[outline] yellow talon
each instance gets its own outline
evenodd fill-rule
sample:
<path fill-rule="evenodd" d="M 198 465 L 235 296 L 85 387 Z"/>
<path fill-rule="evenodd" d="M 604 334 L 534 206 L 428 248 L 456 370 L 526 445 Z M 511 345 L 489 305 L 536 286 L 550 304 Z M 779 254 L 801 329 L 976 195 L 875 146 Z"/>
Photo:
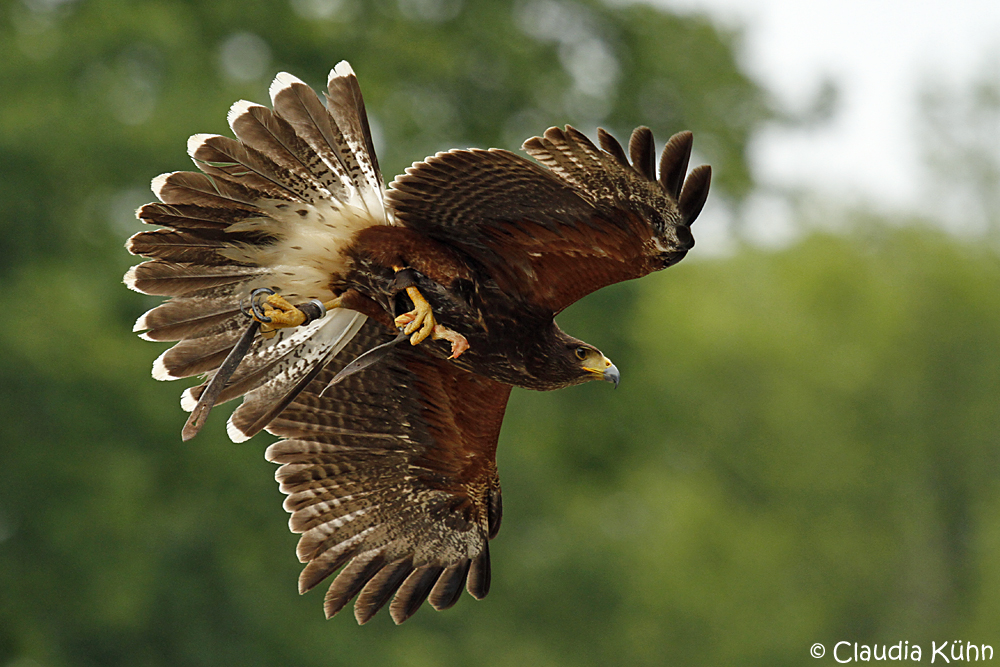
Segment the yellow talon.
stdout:
<path fill-rule="evenodd" d="M 415 286 L 409 286 L 406 290 L 414 305 L 414 310 L 399 316 L 395 320 L 396 325 L 404 327 L 403 333 L 411 335 L 411 345 L 417 345 L 431 335 L 436 325 L 431 306 Z"/>
<path fill-rule="evenodd" d="M 459 357 L 462 353 L 469 349 L 469 343 L 464 336 L 436 322 L 430 305 L 415 286 L 409 286 L 407 292 L 414 304 L 414 309 L 395 318 L 396 327 L 403 327 L 403 333 L 412 335 L 410 341 L 413 346 L 417 345 L 424 341 L 428 336 L 435 340 L 445 340 L 451 343 L 452 353 L 450 358 L 454 359 Z"/>
<path fill-rule="evenodd" d="M 262 305 L 264 315 L 271 320 L 261 325 L 261 334 L 268 338 L 274 335 L 277 329 L 293 327 L 303 324 L 306 318 L 303 312 L 291 304 L 283 297 L 277 294 L 272 294 L 267 297 Z"/>

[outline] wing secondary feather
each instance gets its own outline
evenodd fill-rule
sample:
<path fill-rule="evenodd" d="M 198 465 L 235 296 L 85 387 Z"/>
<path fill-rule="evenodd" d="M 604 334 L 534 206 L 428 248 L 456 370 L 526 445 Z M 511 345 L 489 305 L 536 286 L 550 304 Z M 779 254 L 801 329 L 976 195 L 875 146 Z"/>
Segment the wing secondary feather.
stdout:
<path fill-rule="evenodd" d="M 480 266 L 507 292 L 556 313 L 590 292 L 610 284 L 642 276 L 677 262 L 694 244 L 689 228 L 704 202 L 711 174 L 707 167 L 696 168 L 681 187 L 691 148 L 690 132 L 676 135 L 667 145 L 660 162 L 660 180 L 656 178 L 654 142 L 648 128 L 636 129 L 629 144 L 630 164 L 622 147 L 606 132 L 600 132 L 601 150 L 579 131 L 567 126 L 566 130 L 555 128 L 524 143 L 525 150 L 545 167 L 503 150 L 457 150 L 440 153 L 414 165 L 394 180 L 387 195 L 398 221 L 462 252 Z"/>
<path fill-rule="evenodd" d="M 291 529 L 301 535 L 297 551 L 305 567 L 300 578 L 300 591 L 307 591 L 343 567 L 328 590 L 325 608 L 330 617 L 360 593 L 354 613 L 362 624 L 393 598 L 390 611 L 397 624 L 411 616 L 428 596 L 437 609 L 453 605 L 463 583 L 476 598 L 488 592 L 488 541 L 499 529 L 500 490 L 495 461 L 495 449 L 510 387 L 457 369 L 454 365 L 403 345 L 397 347 L 381 362 L 328 387 L 330 381 L 346 362 L 366 350 L 392 339 L 392 335 L 370 319 L 337 359 L 328 365 L 269 426 L 268 431 L 285 438 L 268 448 L 267 459 L 282 465 L 275 474 L 285 494 Z"/>

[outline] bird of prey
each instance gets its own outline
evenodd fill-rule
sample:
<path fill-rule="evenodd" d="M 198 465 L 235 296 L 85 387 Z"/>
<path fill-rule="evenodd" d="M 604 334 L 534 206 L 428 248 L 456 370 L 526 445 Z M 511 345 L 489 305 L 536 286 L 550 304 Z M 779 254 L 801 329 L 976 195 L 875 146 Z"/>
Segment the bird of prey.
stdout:
<path fill-rule="evenodd" d="M 415 163 L 386 188 L 379 169 L 358 81 L 346 61 L 330 72 L 325 105 L 311 88 L 290 74 L 279 73 L 270 88 L 271 108 L 240 100 L 227 116 L 236 139 L 200 133 L 189 138 L 188 151 L 199 171 L 162 174 L 151 182 L 158 201 L 140 207 L 137 216 L 158 228 L 131 237 L 127 249 L 148 259 L 128 271 L 124 282 L 138 292 L 171 298 L 139 317 L 134 329 L 151 341 L 178 341 L 153 363 L 153 377 L 164 380 L 204 375 L 204 383 L 184 391 L 181 406 L 193 413 L 182 433 L 186 440 L 198 431 L 212 405 L 243 396 L 227 425 L 234 441 L 243 441 L 264 429 L 282 439 L 267 447 L 298 542 L 301 593 L 339 571 L 326 592 L 324 611 L 331 618 L 356 596 L 355 619 L 364 624 L 386 603 L 396 624 L 408 619 L 426 600 L 438 611 L 455 604 L 464 588 L 477 599 L 487 595 L 491 573 L 488 543 L 500 528 L 502 505 L 495 450 L 511 386 L 547 391 L 592 380 L 619 381 L 619 370 L 596 348 L 563 332 L 553 320 L 562 309 L 603 286 L 645 275 L 679 262 L 694 244 L 690 228 L 707 198 L 711 172 L 707 165 L 687 173 L 693 135 L 682 131 L 668 140 L 657 167 L 653 136 L 645 126 L 633 131 L 626 151 L 609 133 L 598 129 L 599 148 L 575 128 L 552 128 L 522 145 L 535 162 L 505 150 L 449 150 Z"/>

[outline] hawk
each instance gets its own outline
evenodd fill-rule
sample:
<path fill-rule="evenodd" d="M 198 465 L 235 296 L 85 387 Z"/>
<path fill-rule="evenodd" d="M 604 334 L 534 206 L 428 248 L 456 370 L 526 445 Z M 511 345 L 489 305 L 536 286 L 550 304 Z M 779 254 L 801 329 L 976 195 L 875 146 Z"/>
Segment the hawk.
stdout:
<path fill-rule="evenodd" d="M 189 138 L 188 151 L 199 171 L 162 174 L 151 182 L 158 201 L 139 208 L 138 218 L 160 228 L 135 234 L 127 243 L 129 252 L 147 258 L 124 276 L 128 288 L 170 299 L 141 316 L 134 327 L 146 340 L 178 341 L 153 363 L 153 376 L 161 381 L 203 375 L 206 381 L 182 393 L 182 407 L 192 413 L 182 437 L 193 437 L 213 405 L 243 396 L 227 425 L 232 440 L 244 441 L 263 429 L 282 438 L 267 448 L 298 543 L 301 593 L 337 572 L 326 594 L 324 610 L 330 618 L 356 597 L 355 618 L 363 624 L 387 603 L 396 624 L 408 619 L 426 600 L 439 611 L 455 604 L 464 588 L 478 600 L 488 594 L 491 570 L 488 543 L 499 531 L 503 503 L 494 452 L 511 387 L 551 390 L 596 379 L 618 383 L 619 371 L 597 348 L 562 332 L 553 319 L 562 309 L 603 286 L 645 275 L 680 262 L 694 242 L 689 228 L 707 199 L 711 173 L 708 165 L 687 171 L 693 136 L 685 131 L 669 139 L 657 165 L 653 136 L 645 126 L 633 131 L 626 151 L 609 133 L 598 129 L 599 148 L 573 127 L 552 128 L 522 145 L 535 162 L 505 150 L 449 150 L 415 163 L 386 188 L 379 169 L 360 88 L 351 67 L 343 61 L 329 74 L 326 104 L 303 81 L 281 72 L 270 87 L 271 108 L 240 100 L 227 117 L 236 139 L 200 133 Z"/>

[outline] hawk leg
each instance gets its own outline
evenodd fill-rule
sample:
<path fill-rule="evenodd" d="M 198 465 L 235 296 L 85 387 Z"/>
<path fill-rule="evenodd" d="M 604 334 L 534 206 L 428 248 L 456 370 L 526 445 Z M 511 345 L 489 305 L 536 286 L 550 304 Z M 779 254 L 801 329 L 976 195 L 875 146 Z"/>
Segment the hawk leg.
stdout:
<path fill-rule="evenodd" d="M 436 322 L 431 305 L 414 284 L 405 288 L 407 293 L 414 305 L 414 309 L 395 318 L 396 327 L 402 328 L 403 333 L 411 336 L 411 345 L 417 345 L 424 341 L 428 336 L 435 340 L 445 340 L 451 343 L 451 359 L 457 358 L 464 352 L 469 349 L 468 341 L 463 335 Z M 397 273 L 405 269 L 402 267 L 394 267 Z"/>
<path fill-rule="evenodd" d="M 260 330 L 261 334 L 264 338 L 270 338 L 274 336 L 278 329 L 294 327 L 309 323 L 325 315 L 328 310 L 341 307 L 341 297 L 325 302 L 314 300 L 300 306 L 291 305 L 282 295 L 272 293 L 262 300 L 258 302 L 260 294 L 256 291 L 252 297 L 252 306 L 251 311 L 253 319 L 262 323 Z"/>

